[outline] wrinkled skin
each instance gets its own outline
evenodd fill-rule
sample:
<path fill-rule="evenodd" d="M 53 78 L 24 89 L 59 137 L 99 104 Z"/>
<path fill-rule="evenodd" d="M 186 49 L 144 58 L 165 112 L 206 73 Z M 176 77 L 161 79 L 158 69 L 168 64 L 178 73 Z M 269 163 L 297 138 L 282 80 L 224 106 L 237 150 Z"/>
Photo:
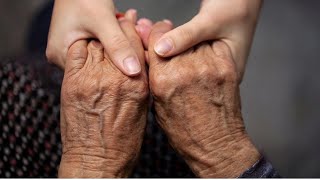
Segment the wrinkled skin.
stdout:
<path fill-rule="evenodd" d="M 235 65 L 230 49 L 227 44 L 221 41 L 209 42 L 202 43 L 181 54 L 169 59 L 161 59 L 153 50 L 155 42 L 165 33 L 172 29 L 169 24 L 161 22 L 156 24 L 151 33 L 149 40 L 149 59 L 150 63 L 149 72 L 149 81 L 151 92 L 154 98 L 154 104 L 156 112 L 156 117 L 158 122 L 165 132 L 171 144 L 177 152 L 179 152 L 189 165 L 195 174 L 200 177 L 236 177 L 249 168 L 258 160 L 260 155 L 250 141 L 246 133 L 241 113 L 239 87 L 238 79 Z"/>
<path fill-rule="evenodd" d="M 114 65 L 109 57 L 104 52 L 103 46 L 97 41 L 91 41 L 88 45 L 87 41 L 82 40 L 77 42 L 72 45 L 68 52 L 61 94 L 61 128 L 63 148 L 63 153 L 59 171 L 59 177 L 127 177 L 130 173 L 137 159 L 140 150 L 146 123 L 147 106 L 149 90 L 146 72 L 144 65 L 142 75 L 132 78 L 125 75 Z M 144 53 L 141 41 L 135 30 L 134 24 L 123 19 L 120 24 L 125 34 L 132 44 L 136 51 L 142 64 L 144 64 Z"/>

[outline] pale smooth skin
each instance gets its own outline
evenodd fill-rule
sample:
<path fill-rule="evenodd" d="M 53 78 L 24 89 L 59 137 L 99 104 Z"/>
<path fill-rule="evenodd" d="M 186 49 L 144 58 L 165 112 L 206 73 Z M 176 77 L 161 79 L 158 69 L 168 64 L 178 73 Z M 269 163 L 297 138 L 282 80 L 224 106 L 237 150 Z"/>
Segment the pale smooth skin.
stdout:
<path fill-rule="evenodd" d="M 171 30 L 171 24 L 160 22 L 155 25 L 149 37 L 149 50 L 149 79 L 150 89 L 153 96 L 156 113 L 156 119 L 166 134 L 170 143 L 177 152 L 181 154 L 195 174 L 199 177 L 237 177 L 259 160 L 260 154 L 250 140 L 246 132 L 241 113 L 241 108 L 239 86 L 235 63 L 232 54 L 231 49 L 228 44 L 222 41 L 211 41 L 202 43 L 194 47 L 183 53 L 168 59 L 164 59 L 160 57 L 152 50 L 161 36 Z"/>
<path fill-rule="evenodd" d="M 158 40 L 154 49 L 157 53 L 159 55 L 163 57 L 169 57 L 181 53 L 199 43 L 209 40 L 217 40 L 225 42 L 230 47 L 231 53 L 235 62 L 239 80 L 240 82 L 245 71 L 245 67 L 255 30 L 256 25 L 261 7 L 262 3 L 262 0 L 202 0 L 202 4 L 199 13 L 190 21 L 185 24 L 174 29 L 166 33 Z"/>
<path fill-rule="evenodd" d="M 115 16 L 115 8 L 112 0 L 55 0 L 54 8 L 50 28 L 46 53 L 49 61 L 57 65 L 64 70 L 66 60 L 67 52 L 71 45 L 80 40 L 92 39 L 98 39 L 102 44 L 107 54 L 118 69 L 128 76 L 135 76 L 141 74 L 141 64 L 136 53 L 129 40 L 122 31 L 120 26 Z M 133 15 L 137 13 L 134 9 L 128 12 Z"/>
<path fill-rule="evenodd" d="M 134 166 L 139 154 L 142 142 L 146 124 L 149 91 L 146 71 L 144 64 L 144 53 L 141 41 L 135 30 L 134 23 L 125 19 L 121 19 L 120 25 L 139 58 L 142 67 L 142 71 L 140 75 L 133 78 L 126 76 L 114 65 L 109 56 L 105 53 L 102 45 L 97 41 L 92 41 L 88 44 L 87 40 L 81 40 L 74 43 L 70 48 L 67 55 L 64 76 L 61 93 L 61 132 L 62 136 L 63 152 L 59 170 L 59 177 L 67 178 L 74 177 L 127 177 Z"/>
<path fill-rule="evenodd" d="M 95 38 L 101 41 L 106 51 L 115 65 L 125 74 L 129 76 L 135 76 L 141 72 L 141 66 L 133 49 L 121 30 L 115 16 L 115 8 L 112 0 L 55 0 L 55 3 L 48 40 L 47 51 L 47 56 L 49 61 L 57 65 L 63 69 L 65 65 L 65 60 L 68 48 L 75 42 L 82 39 Z M 165 34 L 159 41 L 154 49 L 160 56 L 169 57 L 178 54 L 199 43 L 208 40 L 221 40 L 227 43 L 231 49 L 236 64 L 239 81 L 242 79 L 244 72 L 246 63 L 253 37 L 255 28 L 262 2 L 262 0 L 202 0 L 202 5 L 198 14 L 189 22 Z M 131 14 L 136 14 L 136 10 L 132 10 Z"/>

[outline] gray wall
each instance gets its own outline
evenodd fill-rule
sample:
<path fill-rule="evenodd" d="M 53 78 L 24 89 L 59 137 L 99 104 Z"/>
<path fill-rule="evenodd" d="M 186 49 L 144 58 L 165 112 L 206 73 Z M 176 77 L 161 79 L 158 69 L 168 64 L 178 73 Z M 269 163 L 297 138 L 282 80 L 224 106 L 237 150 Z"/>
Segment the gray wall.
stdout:
<path fill-rule="evenodd" d="M 49 0 L 0 0 L 0 57 L 6 56 L 10 56 L 20 54 L 25 51 L 24 43 L 30 23 L 31 17 L 32 19 L 33 14 L 41 8 L 43 4 Z"/>
<path fill-rule="evenodd" d="M 257 145 L 273 163 L 283 176 L 296 177 L 320 177 L 320 139 L 320 87 L 319 73 L 320 61 L 320 38 L 319 34 L 320 30 L 320 1 L 316 0 L 303 1 L 299 0 L 270 0 L 265 1 L 248 64 L 244 80 L 241 86 L 243 109 L 243 113 L 249 134 Z M 0 37 L 0 56 L 24 53 L 23 42 L 25 34 L 23 33 L 32 14 L 41 4 L 39 0 L 21 1 L 10 1 L 0 0 L 0 22 L 1 26 Z M 139 10 L 141 17 L 148 17 L 154 20 L 161 20 L 165 18 L 172 19 L 177 25 L 187 21 L 196 13 L 199 5 L 199 0 L 119 0 L 115 2 L 119 9 L 135 8 Z M 20 9 L 16 7 L 25 7 Z M 6 44 L 14 44 L 9 46 Z"/>

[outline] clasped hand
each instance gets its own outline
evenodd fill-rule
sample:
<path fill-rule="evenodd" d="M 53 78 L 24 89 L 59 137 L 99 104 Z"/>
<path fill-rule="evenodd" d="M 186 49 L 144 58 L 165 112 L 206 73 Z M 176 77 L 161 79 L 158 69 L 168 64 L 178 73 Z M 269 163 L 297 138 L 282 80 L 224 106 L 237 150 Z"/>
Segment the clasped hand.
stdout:
<path fill-rule="evenodd" d="M 76 42 L 69 48 L 65 67 L 65 71 L 61 94 L 61 128 L 63 148 L 63 153 L 59 171 L 59 177 L 125 177 L 129 176 L 138 157 L 146 124 L 149 92 L 152 96 L 156 112 L 156 120 L 167 135 L 171 145 L 185 160 L 195 174 L 200 177 L 236 177 L 255 163 L 259 158 L 259 154 L 247 136 L 243 122 L 241 113 L 238 75 L 231 51 L 228 45 L 222 41 L 210 41 L 201 43 L 178 55 L 164 59 L 157 55 L 154 50 L 155 43 L 166 33 L 172 29 L 172 25 L 166 21 L 155 24 L 147 36 L 149 40 L 141 40 L 141 36 L 136 31 L 134 18 L 124 18 L 118 21 L 122 30 L 134 49 L 140 61 L 142 73 L 134 77 L 128 77 L 119 70 L 105 51 L 103 46 L 97 40 L 80 40 Z M 148 70 L 146 67 L 144 62 L 148 62 Z"/>

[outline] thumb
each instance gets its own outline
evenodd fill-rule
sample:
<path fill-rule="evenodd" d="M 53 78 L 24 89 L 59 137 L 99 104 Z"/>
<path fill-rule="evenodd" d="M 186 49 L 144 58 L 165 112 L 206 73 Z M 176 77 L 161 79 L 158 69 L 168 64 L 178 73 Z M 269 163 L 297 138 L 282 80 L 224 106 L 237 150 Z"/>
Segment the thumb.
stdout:
<path fill-rule="evenodd" d="M 81 69 L 84 65 L 86 61 L 88 56 L 88 52 L 87 48 L 88 42 L 85 40 L 79 40 L 81 41 L 76 41 L 69 49 L 67 55 L 65 69 L 65 73 L 67 73 L 75 69 Z"/>
<path fill-rule="evenodd" d="M 208 28 L 206 28 L 208 22 L 205 22 L 204 18 L 201 18 L 201 16 L 197 15 L 192 20 L 185 24 L 176 28 L 169 32 L 165 34 L 161 38 L 156 44 L 156 45 L 154 49 L 158 55 L 162 56 L 163 57 L 168 57 L 176 55 L 186 50 L 203 41 L 210 39 L 210 34 L 212 35 L 213 34 L 208 32 Z"/>
<path fill-rule="evenodd" d="M 150 49 L 154 49 L 155 47 L 156 42 L 166 33 L 172 29 L 172 24 L 167 22 L 168 21 L 161 21 L 163 22 L 159 22 L 154 25 L 149 36 L 149 43 L 148 50 L 149 48 L 148 55 L 149 63 L 150 67 L 162 61 L 162 58 L 158 56 L 155 51 L 154 51 Z"/>

